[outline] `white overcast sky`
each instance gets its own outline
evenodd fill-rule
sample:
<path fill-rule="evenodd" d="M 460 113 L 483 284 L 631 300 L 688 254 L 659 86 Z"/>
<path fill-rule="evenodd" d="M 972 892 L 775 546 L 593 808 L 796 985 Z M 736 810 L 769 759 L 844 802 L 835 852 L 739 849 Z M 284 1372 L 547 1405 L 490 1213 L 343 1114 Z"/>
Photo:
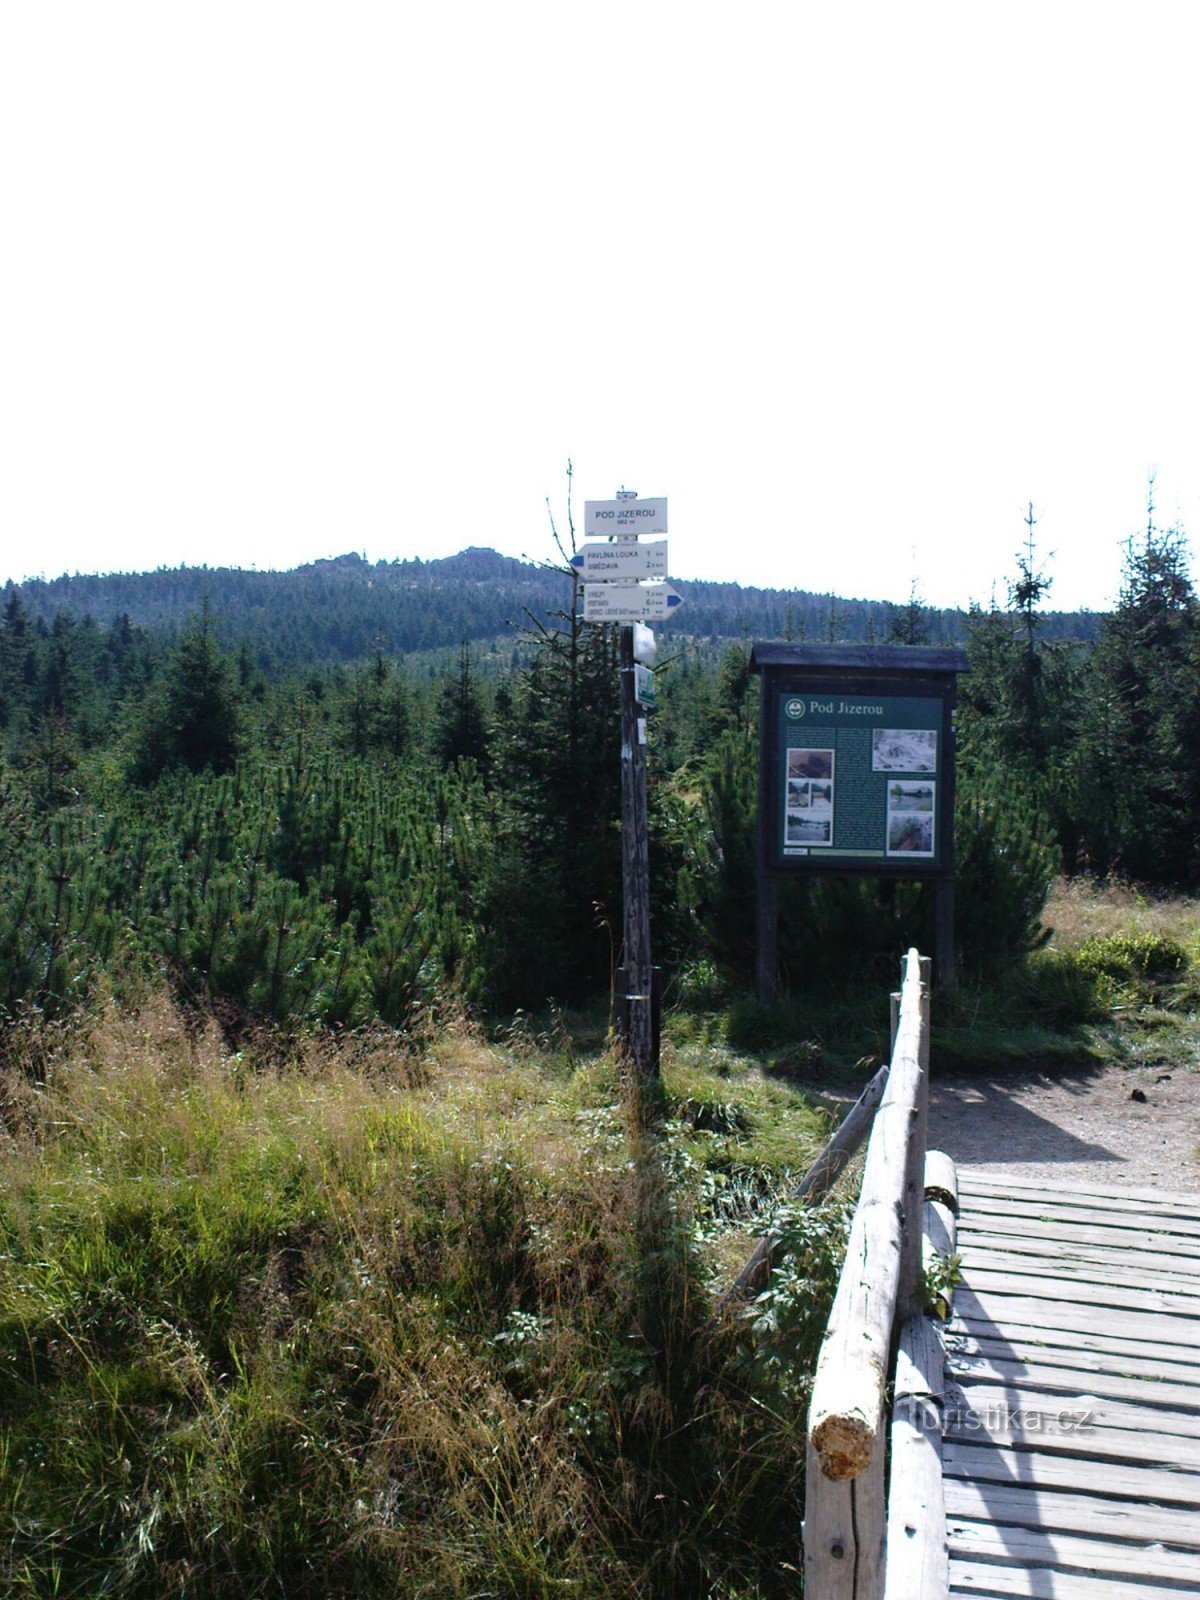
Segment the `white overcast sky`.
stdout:
<path fill-rule="evenodd" d="M 1182 3 L 822 4 L 362 3 L 9 0 L 0 5 L 0 578 L 205 563 L 283 567 L 356 549 L 372 558 L 437 557 L 473 544 L 546 555 L 546 496 L 561 510 L 568 456 L 579 502 L 628 487 L 669 498 L 671 573 L 903 600 L 914 577 L 926 600 L 949 605 L 1002 592 L 1033 499 L 1059 606 L 1107 606 L 1118 586 L 1122 539 L 1144 524 L 1147 472 L 1156 468 L 1159 521 L 1200 531 L 1200 6 Z"/>

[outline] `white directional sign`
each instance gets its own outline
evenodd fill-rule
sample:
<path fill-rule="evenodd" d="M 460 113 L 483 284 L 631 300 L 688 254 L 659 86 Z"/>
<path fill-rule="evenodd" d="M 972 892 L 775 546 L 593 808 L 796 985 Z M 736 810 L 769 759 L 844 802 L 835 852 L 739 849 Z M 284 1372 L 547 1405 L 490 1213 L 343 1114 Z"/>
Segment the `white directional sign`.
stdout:
<path fill-rule="evenodd" d="M 653 582 L 644 584 L 584 583 L 584 620 L 588 622 L 615 622 L 622 623 L 665 620 L 683 599 L 668 583 Z"/>
<path fill-rule="evenodd" d="M 632 497 L 603 501 L 585 501 L 584 533 L 586 537 L 613 535 L 661 535 L 667 533 L 667 501 L 666 497 L 641 499 Z"/>
<path fill-rule="evenodd" d="M 584 579 L 601 580 L 630 580 L 667 578 L 667 543 L 664 539 L 639 543 L 601 543 L 585 544 L 579 552 L 571 558 L 572 565 L 581 569 Z"/>

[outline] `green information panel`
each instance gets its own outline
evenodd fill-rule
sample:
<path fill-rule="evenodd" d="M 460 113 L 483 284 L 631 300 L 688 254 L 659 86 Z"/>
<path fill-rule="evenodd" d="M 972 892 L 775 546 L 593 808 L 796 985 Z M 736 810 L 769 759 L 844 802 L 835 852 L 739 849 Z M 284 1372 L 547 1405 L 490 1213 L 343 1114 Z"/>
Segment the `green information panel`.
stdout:
<path fill-rule="evenodd" d="M 879 861 L 928 868 L 940 865 L 942 846 L 939 830 L 943 711 L 942 698 L 857 695 L 808 691 L 779 693 L 779 853 L 785 858 L 821 858 L 831 863 Z"/>

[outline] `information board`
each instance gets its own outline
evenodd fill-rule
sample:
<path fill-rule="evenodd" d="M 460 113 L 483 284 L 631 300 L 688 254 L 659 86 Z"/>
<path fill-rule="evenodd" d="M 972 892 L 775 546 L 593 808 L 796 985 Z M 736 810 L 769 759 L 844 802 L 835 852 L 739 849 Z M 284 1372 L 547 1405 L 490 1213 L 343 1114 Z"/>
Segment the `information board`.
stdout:
<path fill-rule="evenodd" d="M 759 998 L 769 1004 L 778 994 L 780 885 L 785 878 L 816 875 L 926 881 L 932 902 L 934 982 L 954 980 L 954 712 L 957 676 L 969 665 L 963 650 L 941 646 L 828 645 L 767 641 L 754 644 L 749 667 L 761 676 L 756 911 L 756 975 Z"/>
<path fill-rule="evenodd" d="M 878 862 L 927 870 L 941 865 L 944 844 L 940 836 L 944 703 L 942 696 L 779 691 L 776 721 L 778 742 L 777 851 L 784 860 L 818 857 L 829 864 Z"/>

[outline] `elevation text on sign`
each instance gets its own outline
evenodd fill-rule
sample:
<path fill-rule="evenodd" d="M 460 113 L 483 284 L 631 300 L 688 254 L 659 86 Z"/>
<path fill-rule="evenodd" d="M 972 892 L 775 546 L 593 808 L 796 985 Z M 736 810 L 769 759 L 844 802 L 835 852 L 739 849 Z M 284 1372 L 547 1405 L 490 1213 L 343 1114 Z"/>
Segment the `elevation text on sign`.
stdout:
<path fill-rule="evenodd" d="M 667 498 L 662 497 L 644 499 L 622 498 L 606 501 L 585 501 L 584 537 L 599 537 L 617 535 L 661 535 L 667 532 Z"/>

